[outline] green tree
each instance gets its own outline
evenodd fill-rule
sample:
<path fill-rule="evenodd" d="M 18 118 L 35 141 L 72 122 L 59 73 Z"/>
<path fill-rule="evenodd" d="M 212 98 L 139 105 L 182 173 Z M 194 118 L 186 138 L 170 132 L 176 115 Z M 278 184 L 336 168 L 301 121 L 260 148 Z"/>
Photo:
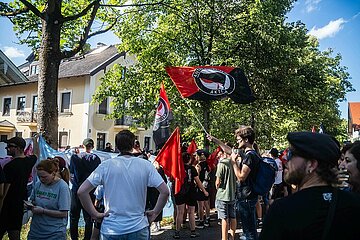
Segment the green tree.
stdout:
<path fill-rule="evenodd" d="M 291 8 L 293 0 L 250 0 L 238 1 L 226 0 L 222 1 L 210 0 L 184 0 L 164 3 L 149 11 L 147 6 L 141 7 L 138 12 L 129 14 L 121 18 L 115 26 L 115 31 L 121 40 L 120 49 L 136 55 L 138 62 L 135 66 L 127 69 L 125 78 L 120 82 L 122 68 L 118 66 L 107 74 L 94 99 L 99 102 L 106 96 L 112 96 L 115 110 L 111 117 L 119 117 L 125 115 L 132 115 L 139 120 L 138 124 L 150 126 L 153 120 L 160 82 L 164 80 L 175 118 L 174 124 L 181 126 L 184 139 L 198 138 L 202 131 L 189 108 L 186 101 L 202 122 L 211 111 L 209 126 L 213 135 L 229 140 L 233 140 L 232 131 L 243 124 L 254 125 L 258 135 L 257 140 L 262 148 L 269 148 L 275 143 L 282 146 L 286 142 L 285 138 L 287 131 L 310 130 L 313 125 L 318 125 L 322 122 L 331 134 L 338 135 L 341 123 L 337 102 L 343 100 L 347 92 L 352 90 L 346 68 L 340 65 L 341 55 L 332 56 L 332 50 L 320 52 L 317 40 L 308 36 L 306 26 L 300 22 L 286 23 L 286 14 Z M 208 103 L 181 99 L 179 94 L 164 70 L 165 66 L 180 66 L 182 65 L 219 65 L 238 66 L 244 69 L 257 100 L 249 105 L 237 105 L 228 100 Z M 137 0 L 138 5 L 147 1 Z"/>
<path fill-rule="evenodd" d="M 71 57 L 80 52 L 86 47 L 86 41 L 93 36 L 106 32 L 112 29 L 120 15 L 126 13 L 114 9 L 113 7 L 125 6 L 125 0 L 111 0 L 107 1 L 93 0 L 92 1 L 82 0 L 71 1 L 67 0 L 15 0 L 9 3 L 0 2 L 0 16 L 6 16 L 13 22 L 16 33 L 20 39 L 20 43 L 29 45 L 33 48 L 34 52 L 38 53 L 40 71 L 38 81 L 38 115 L 37 124 L 38 132 L 43 132 L 44 136 L 51 145 L 56 149 L 58 145 L 58 113 L 57 94 L 59 66 L 62 59 Z M 104 24 L 94 24 L 95 20 Z M 145 5 L 157 5 L 152 3 L 145 3 Z"/>

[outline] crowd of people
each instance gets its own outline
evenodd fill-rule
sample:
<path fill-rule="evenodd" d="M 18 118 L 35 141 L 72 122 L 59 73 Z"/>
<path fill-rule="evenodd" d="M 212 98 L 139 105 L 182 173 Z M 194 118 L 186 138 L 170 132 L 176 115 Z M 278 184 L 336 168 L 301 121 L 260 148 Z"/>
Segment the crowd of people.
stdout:
<path fill-rule="evenodd" d="M 181 155 L 185 171 L 185 178 L 179 192 L 175 194 L 174 185 L 170 191 L 166 183 L 167 179 L 161 166 L 155 161 L 155 157 L 142 151 L 132 132 L 127 130 L 119 131 L 115 140 L 119 156 L 101 162 L 100 158 L 92 152 L 94 141 L 88 137 L 83 142 L 86 151 L 74 153 L 71 157 L 69 164 L 59 156 L 38 161 L 35 155 L 24 156 L 25 140 L 17 136 L 6 141 L 7 154 L 13 158 L 0 166 L 0 239 L 6 232 L 10 240 L 20 239 L 24 210 L 32 213 L 30 228 L 27 239 L 66 239 L 66 228 L 70 218 L 70 236 L 72 240 L 79 239 L 79 219 L 82 211 L 85 224 L 84 239 L 134 239 L 145 240 L 150 239 L 150 224 L 155 222 L 154 226 L 159 229 L 163 209 L 170 194 L 174 204 L 174 229 L 173 238 L 178 239 L 182 238 L 184 229 L 190 228 L 190 238 L 196 238 L 200 236 L 196 229 L 211 227 L 210 210 L 212 203 L 211 193 L 215 193 L 215 205 L 221 226 L 221 240 L 236 239 L 236 229 L 241 226 L 243 233 L 239 238 L 248 240 L 257 239 L 357 239 L 360 234 L 356 219 L 360 212 L 360 142 L 350 143 L 341 147 L 337 140 L 328 135 L 310 132 L 291 132 L 286 136 L 290 147 L 280 153 L 275 147 L 261 154 L 255 142 L 256 136 L 254 129 L 244 125 L 235 131 L 236 146 L 208 134 L 208 140 L 220 147 L 216 166 L 210 165 L 208 161 L 209 153 L 203 148 L 190 153 L 184 144 Z M 260 164 L 264 157 L 272 158 L 277 166 L 272 187 L 268 193 L 259 195 L 254 189 Z M 338 184 L 337 170 L 348 173 L 348 188 Z M 37 179 L 28 192 L 28 177 L 35 173 Z M 111 144 L 107 145 L 105 151 L 113 151 Z M 259 226 L 262 230 L 258 235 Z"/>

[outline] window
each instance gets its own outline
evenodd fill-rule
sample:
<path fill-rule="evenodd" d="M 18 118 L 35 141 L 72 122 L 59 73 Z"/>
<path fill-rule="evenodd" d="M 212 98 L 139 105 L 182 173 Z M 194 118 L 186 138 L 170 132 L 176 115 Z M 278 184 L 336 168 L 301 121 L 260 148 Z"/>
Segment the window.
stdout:
<path fill-rule="evenodd" d="M 24 111 L 25 109 L 26 100 L 25 96 L 20 96 L 22 97 L 18 97 L 17 102 L 17 114 L 19 114 L 19 113 Z"/>
<path fill-rule="evenodd" d="M 97 133 L 97 142 L 96 149 L 99 150 L 105 149 L 105 141 L 106 133 Z"/>
<path fill-rule="evenodd" d="M 108 98 L 106 98 L 99 104 L 99 108 L 98 113 L 101 114 L 107 114 L 108 112 L 107 113 Z"/>
<path fill-rule="evenodd" d="M 64 92 L 62 93 L 61 94 L 61 113 L 70 112 L 70 101 L 71 93 L 69 92 Z"/>
<path fill-rule="evenodd" d="M 33 95 L 32 110 L 33 112 L 37 112 L 38 106 L 38 97 L 36 94 L 34 97 Z"/>
<path fill-rule="evenodd" d="M 22 137 L 22 132 L 16 132 L 16 137 Z"/>
<path fill-rule="evenodd" d="M 0 135 L 0 142 L 5 142 L 7 139 L 7 135 Z"/>
<path fill-rule="evenodd" d="M 3 107 L 3 116 L 9 116 L 10 114 L 11 102 L 11 98 L 4 98 Z"/>
<path fill-rule="evenodd" d="M 68 145 L 67 141 L 68 143 L 68 132 L 62 131 L 64 132 L 59 132 L 59 146 L 60 148 L 64 148 Z"/>
<path fill-rule="evenodd" d="M 144 148 L 148 150 L 150 150 L 150 139 L 152 138 L 148 137 L 145 137 L 144 140 Z"/>
<path fill-rule="evenodd" d="M 34 75 L 39 73 L 39 66 L 37 65 L 32 65 L 30 68 L 30 75 Z"/>

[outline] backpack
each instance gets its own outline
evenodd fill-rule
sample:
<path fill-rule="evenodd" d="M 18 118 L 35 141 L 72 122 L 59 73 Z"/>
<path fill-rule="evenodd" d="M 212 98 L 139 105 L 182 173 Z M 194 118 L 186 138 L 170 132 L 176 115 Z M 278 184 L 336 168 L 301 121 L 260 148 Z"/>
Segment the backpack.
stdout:
<path fill-rule="evenodd" d="M 258 195 L 262 196 L 268 193 L 274 183 L 275 179 L 276 173 L 278 170 L 278 168 L 275 160 L 271 158 L 267 157 L 261 157 L 256 153 L 254 152 L 257 156 L 259 159 L 259 163 L 255 181 L 252 186 L 252 190 Z"/>

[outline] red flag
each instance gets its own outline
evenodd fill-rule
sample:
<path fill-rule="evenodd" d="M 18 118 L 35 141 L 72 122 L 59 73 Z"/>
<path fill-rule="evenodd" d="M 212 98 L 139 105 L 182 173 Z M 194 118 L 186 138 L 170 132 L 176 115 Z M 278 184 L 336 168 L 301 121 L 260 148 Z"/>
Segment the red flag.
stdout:
<path fill-rule="evenodd" d="M 175 179 L 175 194 L 179 192 L 185 178 L 185 172 L 184 165 L 182 160 L 180 142 L 180 132 L 178 126 L 172 134 L 160 151 L 157 156 L 155 160 L 162 166 L 166 175 Z"/>
<path fill-rule="evenodd" d="M 157 147 L 161 146 L 166 142 L 170 135 L 169 127 L 170 123 L 173 118 L 172 112 L 170 106 L 163 83 L 161 84 L 159 100 L 156 112 L 154 124 L 153 129 L 153 138 L 155 143 Z"/>
<path fill-rule="evenodd" d="M 187 98 L 206 101 L 211 100 L 220 100 L 229 96 L 235 103 L 252 103 L 255 99 L 249 86 L 247 78 L 241 69 L 232 67 L 222 66 L 198 66 L 196 67 L 166 67 L 167 72 L 179 91 L 183 98 Z"/>
<path fill-rule="evenodd" d="M 194 139 L 193 138 L 190 144 L 187 149 L 187 153 L 190 153 L 188 154 L 193 155 L 197 149 L 197 145 Z"/>
<path fill-rule="evenodd" d="M 312 127 L 312 132 L 316 132 L 315 126 Z"/>
<path fill-rule="evenodd" d="M 213 170 L 217 164 L 218 158 L 218 153 L 220 152 L 221 148 L 222 147 L 217 147 L 210 155 L 207 159 L 208 166 L 209 166 L 211 170 Z"/>

